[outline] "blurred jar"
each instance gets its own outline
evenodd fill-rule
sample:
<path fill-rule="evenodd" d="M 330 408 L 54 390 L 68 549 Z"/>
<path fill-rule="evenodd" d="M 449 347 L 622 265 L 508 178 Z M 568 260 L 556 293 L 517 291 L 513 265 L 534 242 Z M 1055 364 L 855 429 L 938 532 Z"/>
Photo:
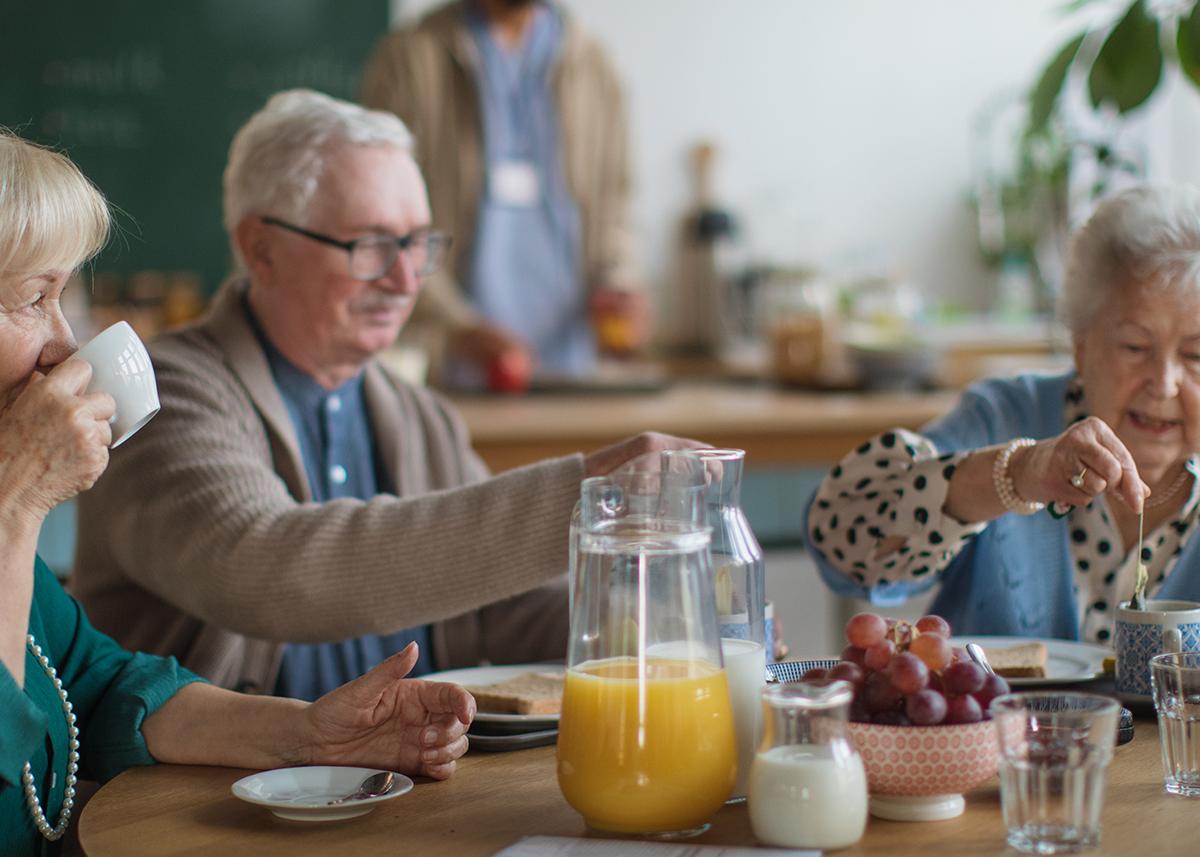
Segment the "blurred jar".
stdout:
<path fill-rule="evenodd" d="M 776 380 L 791 384 L 810 385 L 821 383 L 837 363 L 838 340 L 837 336 L 836 287 L 812 269 L 779 269 L 768 273 L 761 288 L 763 326 L 770 348 L 772 373 Z"/>

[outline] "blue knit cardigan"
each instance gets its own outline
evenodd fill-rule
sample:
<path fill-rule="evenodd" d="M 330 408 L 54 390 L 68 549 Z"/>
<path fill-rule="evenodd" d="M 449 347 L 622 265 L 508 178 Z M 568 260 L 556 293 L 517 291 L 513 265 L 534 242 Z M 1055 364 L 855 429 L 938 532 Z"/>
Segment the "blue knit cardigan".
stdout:
<path fill-rule="evenodd" d="M 1044 511 L 1029 517 L 1008 513 L 993 521 L 961 551 L 951 564 L 935 579 L 886 583 L 867 588 L 836 569 L 814 544 L 808 545 L 824 582 L 839 595 L 868 599 L 878 606 L 894 606 L 940 582 L 941 587 L 931 610 L 947 619 L 957 633 L 1048 637 L 1079 639 L 1079 611 L 1072 589 L 1073 564 L 1069 547 L 1067 519 L 1056 519 Z M 1075 373 L 1057 375 L 1024 375 L 1012 378 L 986 380 L 972 386 L 952 411 L 922 430 L 942 454 L 993 445 L 1026 436 L 1041 440 L 1063 432 L 1065 393 Z M 1200 539 L 1190 539 L 1156 598 L 1200 601 Z M 804 507 L 803 524 L 805 534 L 815 494 Z"/>

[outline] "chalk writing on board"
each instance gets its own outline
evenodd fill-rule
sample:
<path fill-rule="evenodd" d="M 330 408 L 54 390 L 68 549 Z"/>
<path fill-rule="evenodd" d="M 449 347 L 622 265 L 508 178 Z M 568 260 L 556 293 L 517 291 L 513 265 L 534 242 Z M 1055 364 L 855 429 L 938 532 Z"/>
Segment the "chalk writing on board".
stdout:
<path fill-rule="evenodd" d="M 134 49 L 111 55 L 95 56 L 75 56 L 51 59 L 44 65 L 41 77 L 45 86 L 58 89 L 85 91 L 98 94 L 117 94 L 130 93 L 153 94 L 163 89 L 166 78 L 160 49 L 148 47 Z"/>

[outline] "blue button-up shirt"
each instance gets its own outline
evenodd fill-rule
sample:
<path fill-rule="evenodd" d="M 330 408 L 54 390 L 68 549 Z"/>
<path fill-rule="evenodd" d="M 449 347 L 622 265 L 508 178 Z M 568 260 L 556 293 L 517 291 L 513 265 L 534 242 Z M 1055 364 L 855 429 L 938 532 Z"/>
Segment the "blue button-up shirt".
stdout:
<path fill-rule="evenodd" d="M 378 457 L 365 402 L 361 373 L 334 390 L 327 390 L 284 357 L 255 325 L 272 373 L 298 437 L 301 455 L 314 503 L 345 497 L 368 499 L 391 488 L 389 478 Z M 359 676 L 415 640 L 420 646 L 419 660 L 409 675 L 416 676 L 433 671 L 428 625 L 387 635 L 358 637 L 334 643 L 312 644 L 289 643 L 285 646 L 280 674 L 275 689 L 276 695 L 312 700 Z"/>
<path fill-rule="evenodd" d="M 568 190 L 560 142 L 559 120 L 553 93 L 553 67 L 561 48 L 563 24 L 557 11 L 548 5 L 539 5 L 518 49 L 510 52 L 496 41 L 480 11 L 469 6 L 468 23 L 479 57 L 476 69 L 483 119 L 486 189 L 479 206 L 468 290 L 483 315 L 532 343 L 542 369 L 557 373 L 584 374 L 595 368 L 596 352 L 581 271 L 581 224 L 579 210 Z M 505 162 L 531 166 L 538 178 L 538 197 L 526 204 L 496 197 L 492 181 L 496 168 Z"/>

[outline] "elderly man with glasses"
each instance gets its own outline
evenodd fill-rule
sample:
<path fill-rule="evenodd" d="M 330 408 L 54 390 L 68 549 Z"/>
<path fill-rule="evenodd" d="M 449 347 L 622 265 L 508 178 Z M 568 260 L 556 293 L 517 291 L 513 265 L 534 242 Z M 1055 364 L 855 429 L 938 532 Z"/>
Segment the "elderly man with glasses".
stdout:
<path fill-rule="evenodd" d="M 415 639 L 422 653 L 413 674 L 482 662 L 519 662 L 561 656 L 565 650 L 568 525 L 581 478 L 604 473 L 647 451 L 691 442 L 647 434 L 599 451 L 544 462 L 489 478 L 456 413 L 437 395 L 394 378 L 374 357 L 393 342 L 411 312 L 423 279 L 435 271 L 451 239 L 432 228 L 425 187 L 400 119 L 298 89 L 275 96 L 237 133 L 224 177 L 224 209 L 237 269 L 200 323 L 160 338 L 152 346 L 163 411 L 135 441 L 114 451 L 108 472 L 81 499 L 76 590 L 95 624 L 131 648 L 176 655 L 185 666 L 227 687 L 312 699 L 365 672 Z"/>

